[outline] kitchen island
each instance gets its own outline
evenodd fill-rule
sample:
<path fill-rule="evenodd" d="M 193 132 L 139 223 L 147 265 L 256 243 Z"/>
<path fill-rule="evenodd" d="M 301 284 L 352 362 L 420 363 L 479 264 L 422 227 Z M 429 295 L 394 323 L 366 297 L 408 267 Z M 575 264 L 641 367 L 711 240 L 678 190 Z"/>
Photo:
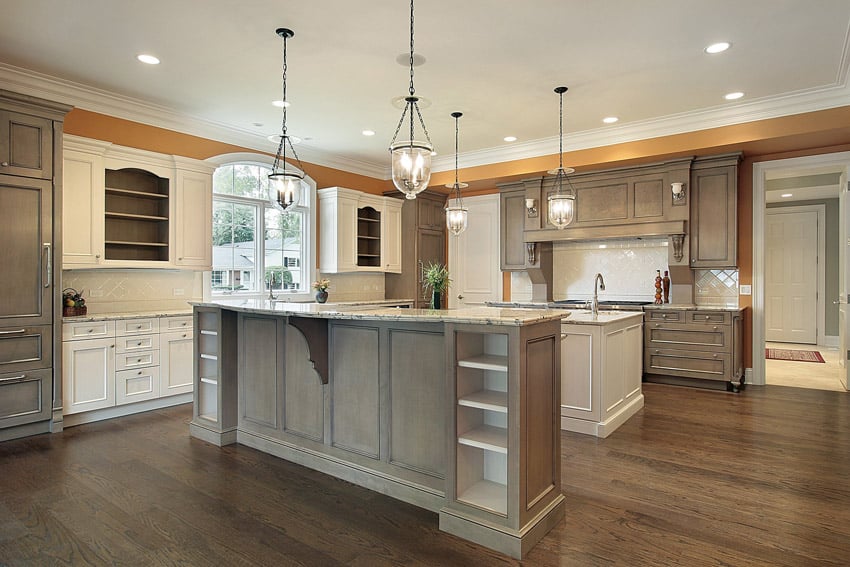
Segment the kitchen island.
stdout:
<path fill-rule="evenodd" d="M 448 310 L 377 308 L 272 302 L 265 300 L 230 300 L 195 304 L 195 396 L 191 435 L 217 444 L 240 443 L 439 513 L 441 529 L 520 559 L 564 514 L 564 499 L 560 489 L 560 326 L 563 310 L 471 308 Z"/>

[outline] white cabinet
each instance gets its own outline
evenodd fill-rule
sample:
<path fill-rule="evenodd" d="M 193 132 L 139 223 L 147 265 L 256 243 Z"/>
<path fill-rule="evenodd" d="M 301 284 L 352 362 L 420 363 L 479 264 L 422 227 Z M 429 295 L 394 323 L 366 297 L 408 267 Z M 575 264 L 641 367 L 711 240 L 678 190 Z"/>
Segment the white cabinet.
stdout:
<path fill-rule="evenodd" d="M 115 406 L 115 385 L 114 381 L 115 343 L 114 337 L 76 340 L 63 342 L 63 414 L 70 414 Z"/>
<path fill-rule="evenodd" d="M 631 416 L 644 406 L 641 388 L 642 372 L 642 315 L 635 312 L 634 316 L 611 320 L 601 315 L 597 319 L 580 323 L 571 323 L 569 318 L 562 323 L 561 357 L 561 429 L 603 437 L 607 437 Z M 575 317 L 591 317 L 577 313 Z"/>
<path fill-rule="evenodd" d="M 339 187 L 318 190 L 320 233 L 320 271 L 324 273 L 365 272 L 401 272 L 401 203 L 387 203 L 393 199 Z"/>
<path fill-rule="evenodd" d="M 177 267 L 182 269 L 209 270 L 212 264 L 211 223 L 213 166 L 202 161 L 113 145 L 109 143 L 66 134 L 63 141 L 64 148 L 63 241 L 63 266 L 67 268 L 100 268 L 107 267 L 162 268 Z M 162 185 L 158 188 L 136 187 L 141 181 L 124 178 L 135 172 L 140 179 L 155 178 Z M 107 188 L 107 175 L 112 175 L 111 186 Z"/>
<path fill-rule="evenodd" d="M 135 317 L 96 321 L 67 322 L 63 324 L 63 367 L 64 415 L 73 417 L 65 423 L 71 425 L 190 401 L 177 395 L 191 393 L 193 370 L 192 347 L 192 316 Z M 155 405 L 144 405 L 137 402 L 148 402 Z"/>

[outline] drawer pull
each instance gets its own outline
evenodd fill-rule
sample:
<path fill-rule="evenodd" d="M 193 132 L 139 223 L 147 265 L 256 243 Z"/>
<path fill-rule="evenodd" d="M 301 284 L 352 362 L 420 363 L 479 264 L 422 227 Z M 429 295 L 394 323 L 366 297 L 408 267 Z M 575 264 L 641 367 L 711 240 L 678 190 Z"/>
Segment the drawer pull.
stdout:
<path fill-rule="evenodd" d="M 716 331 L 718 328 L 717 326 L 714 326 L 713 329 L 714 330 Z"/>
<path fill-rule="evenodd" d="M 705 315 L 705 320 L 710 320 L 710 316 L 709 315 Z"/>
<path fill-rule="evenodd" d="M 143 343 L 142 342 L 138 342 L 137 345 L 138 346 L 142 346 Z"/>
<path fill-rule="evenodd" d="M 94 329 L 91 328 L 86 332 L 91 333 L 92 333 Z"/>
<path fill-rule="evenodd" d="M 656 348 L 655 353 L 656 354 L 660 354 L 660 350 L 657 350 Z"/>
<path fill-rule="evenodd" d="M 138 371 L 137 375 L 142 375 L 142 371 Z"/>
<path fill-rule="evenodd" d="M 4 378 L 0 379 L 0 383 L 16 381 L 20 381 L 26 379 L 26 374 L 22 374 L 22 375 L 11 377 Z"/>
<path fill-rule="evenodd" d="M 26 329 L 18 329 L 20 330 L 4 331 L 0 331 L 0 335 L 1 335 L 22 334 L 26 332 Z"/>
<path fill-rule="evenodd" d="M 666 319 L 667 318 L 667 314 L 662 314 L 662 318 Z"/>
<path fill-rule="evenodd" d="M 184 337 L 182 338 L 186 338 L 187 336 L 188 335 L 184 333 L 182 336 Z"/>
<path fill-rule="evenodd" d="M 142 359 L 138 359 L 137 362 L 140 363 L 142 362 Z"/>
<path fill-rule="evenodd" d="M 713 358 L 717 358 L 717 354 L 713 354 L 713 356 L 712 354 Z"/>

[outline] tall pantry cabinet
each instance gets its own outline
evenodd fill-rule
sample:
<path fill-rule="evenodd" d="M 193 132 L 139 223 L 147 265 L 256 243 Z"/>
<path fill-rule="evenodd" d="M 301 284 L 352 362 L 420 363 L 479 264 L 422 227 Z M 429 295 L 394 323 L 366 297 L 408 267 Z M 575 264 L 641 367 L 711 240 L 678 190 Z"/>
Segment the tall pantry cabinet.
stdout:
<path fill-rule="evenodd" d="M 0 263 L 3 275 L 3 292 L 0 296 L 0 441 L 44 432 L 62 430 L 61 357 L 56 349 L 61 345 L 61 287 L 57 280 L 60 275 L 61 237 L 62 134 L 64 117 L 71 107 L 37 98 L 0 90 L 0 208 L 6 215 L 0 226 Z"/>

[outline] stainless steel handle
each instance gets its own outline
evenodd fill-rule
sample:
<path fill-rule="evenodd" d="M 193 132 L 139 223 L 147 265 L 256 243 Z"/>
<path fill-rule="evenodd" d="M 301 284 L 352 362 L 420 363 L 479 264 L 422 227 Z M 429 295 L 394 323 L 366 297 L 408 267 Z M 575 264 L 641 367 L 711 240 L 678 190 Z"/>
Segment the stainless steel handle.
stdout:
<path fill-rule="evenodd" d="M 46 268 L 47 272 L 45 280 L 44 288 L 50 288 L 52 281 L 52 243 L 43 243 L 43 246 L 46 251 L 47 257 Z"/>
<path fill-rule="evenodd" d="M 418 261 L 419 271 L 419 278 L 418 280 L 420 284 L 422 284 L 424 280 L 424 266 L 423 262 L 420 260 Z"/>
<path fill-rule="evenodd" d="M 26 332 L 26 329 L 18 329 L 20 330 L 6 331 L 0 331 L 0 335 L 1 335 L 22 334 Z"/>
<path fill-rule="evenodd" d="M 5 382 L 18 381 L 23 380 L 26 378 L 26 374 L 24 374 L 17 376 L 13 377 L 9 377 L 0 379 L 0 383 Z"/>

